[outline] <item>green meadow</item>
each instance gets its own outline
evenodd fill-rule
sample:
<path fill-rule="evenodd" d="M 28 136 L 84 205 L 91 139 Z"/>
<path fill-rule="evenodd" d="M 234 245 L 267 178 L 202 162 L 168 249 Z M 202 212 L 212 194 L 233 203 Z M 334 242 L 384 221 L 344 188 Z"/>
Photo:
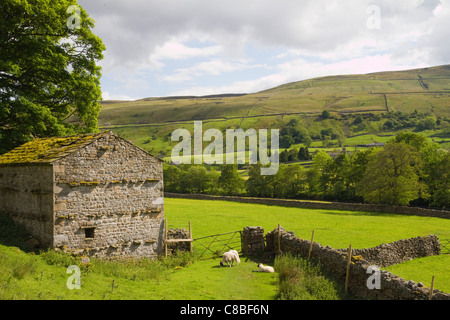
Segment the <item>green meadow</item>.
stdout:
<path fill-rule="evenodd" d="M 178 225 L 186 225 L 187 221 L 191 221 L 193 236 L 195 238 L 215 234 L 241 230 L 246 226 L 262 226 L 266 232 L 273 230 L 279 224 L 288 231 L 293 231 L 295 235 L 309 240 L 314 229 L 314 241 L 324 246 L 328 245 L 336 249 L 348 248 L 350 244 L 355 248 L 367 248 L 404 239 L 420 236 L 435 235 L 442 239 L 450 239 L 450 220 L 437 218 L 353 211 L 326 210 L 294 208 L 232 202 L 165 198 L 165 211 L 168 222 Z M 436 288 L 446 292 L 450 292 L 450 254 L 445 254 L 440 256 L 423 258 L 387 268 L 390 271 L 408 280 L 420 281 L 430 287 L 433 274 L 436 279 Z"/>
<path fill-rule="evenodd" d="M 279 223 L 284 229 L 294 232 L 296 236 L 309 239 L 313 230 L 315 230 L 314 240 L 324 246 L 328 245 L 336 249 L 347 248 L 351 244 L 353 248 L 366 248 L 403 239 L 433 234 L 444 239 L 450 239 L 450 220 L 435 218 L 366 212 L 295 208 L 222 201 L 200 200 L 165 198 L 165 214 L 169 224 L 185 226 L 191 221 L 193 236 L 195 238 L 216 234 L 241 230 L 247 226 L 262 226 L 266 232 L 275 229 Z"/>

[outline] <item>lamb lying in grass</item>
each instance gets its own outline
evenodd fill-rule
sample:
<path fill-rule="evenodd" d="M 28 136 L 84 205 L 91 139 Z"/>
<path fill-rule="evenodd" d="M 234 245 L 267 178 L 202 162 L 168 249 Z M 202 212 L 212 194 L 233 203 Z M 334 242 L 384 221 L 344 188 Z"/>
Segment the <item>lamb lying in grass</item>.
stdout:
<path fill-rule="evenodd" d="M 239 255 L 237 251 L 235 250 L 231 250 L 223 254 L 223 258 L 221 262 L 220 261 L 220 266 L 223 267 L 224 265 L 225 264 L 230 267 L 234 265 L 235 260 L 238 265 L 240 262 Z"/>
<path fill-rule="evenodd" d="M 274 272 L 274 268 L 270 266 L 264 266 L 264 265 L 260 263 L 258 264 L 259 272 L 265 272 L 272 273 Z"/>

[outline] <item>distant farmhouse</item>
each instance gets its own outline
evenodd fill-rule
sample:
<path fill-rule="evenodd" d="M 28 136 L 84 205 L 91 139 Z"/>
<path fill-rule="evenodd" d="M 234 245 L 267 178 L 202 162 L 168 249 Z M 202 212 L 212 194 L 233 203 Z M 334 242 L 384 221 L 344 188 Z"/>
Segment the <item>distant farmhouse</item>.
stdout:
<path fill-rule="evenodd" d="M 99 258 L 132 257 L 155 257 L 162 249 L 164 220 L 163 179 L 162 161 L 138 147 L 109 131 L 96 134 L 91 134 L 60 138 L 36 139 L 0 156 L 0 212 L 9 214 L 14 221 L 25 226 L 42 247 L 61 248 Z"/>

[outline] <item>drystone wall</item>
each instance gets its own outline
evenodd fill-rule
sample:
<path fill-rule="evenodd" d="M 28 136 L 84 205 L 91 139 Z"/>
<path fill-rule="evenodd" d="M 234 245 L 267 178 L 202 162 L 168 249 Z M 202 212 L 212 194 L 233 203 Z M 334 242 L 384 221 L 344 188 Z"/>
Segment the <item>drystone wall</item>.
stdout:
<path fill-rule="evenodd" d="M 368 282 L 376 269 L 370 268 L 386 266 L 410 259 L 440 254 L 440 243 L 436 236 L 428 236 L 409 239 L 382 245 L 374 248 L 352 251 L 352 261 L 349 274 L 349 292 L 359 299 L 387 300 L 428 300 L 430 295 L 430 289 L 425 287 L 420 283 L 408 281 L 385 270 L 379 270 L 380 284 L 379 288 L 369 288 Z M 276 254 L 279 247 L 282 253 L 289 253 L 307 257 L 311 247 L 311 242 L 295 236 L 294 232 L 288 232 L 281 227 L 268 232 L 265 238 L 266 244 L 264 254 Z M 314 241 L 311 252 L 311 259 L 318 261 L 327 269 L 343 281 L 345 281 L 347 269 L 347 252 L 343 250 L 337 250 L 327 246 L 325 247 Z M 432 296 L 433 300 L 450 300 L 450 294 L 435 289 Z M 255 234 L 251 242 L 257 242 L 256 236 L 261 236 Z M 244 241 L 243 246 L 247 245 Z"/>
<path fill-rule="evenodd" d="M 247 256 L 252 255 L 258 255 L 264 253 L 265 248 L 264 235 L 264 229 L 261 227 L 244 227 L 242 235 L 242 253 Z"/>
<path fill-rule="evenodd" d="M 9 165 L 0 166 L 0 213 L 7 214 L 12 218 L 14 222 L 23 225 L 36 238 L 40 240 L 41 245 L 46 246 L 51 246 L 53 239 L 53 217 L 52 213 L 53 207 L 53 180 L 52 165 L 32 165 L 28 166 L 20 165 Z"/>
<path fill-rule="evenodd" d="M 382 244 L 374 248 L 360 249 L 353 249 L 352 251 L 354 256 L 362 256 L 366 261 L 372 265 L 376 265 L 382 268 L 401 263 L 418 258 L 437 255 L 441 255 L 441 248 L 439 240 L 436 236 L 429 236 L 427 237 L 418 237 L 410 239 L 404 239 L 387 244 Z M 339 251 L 345 251 L 348 249 L 342 249 Z"/>
<path fill-rule="evenodd" d="M 189 231 L 188 231 L 184 228 L 173 228 L 167 230 L 167 239 L 189 239 L 190 237 Z M 190 251 L 190 246 L 192 245 L 188 242 L 176 242 L 172 243 L 168 243 L 167 246 L 168 252 L 173 253 L 178 251 L 182 252 L 186 252 Z"/>
<path fill-rule="evenodd" d="M 100 258 L 154 257 L 161 251 L 164 226 L 163 177 L 161 162 L 128 142 L 113 135 L 106 134 L 101 138 L 54 163 L 54 213 L 55 217 L 54 246 Z"/>

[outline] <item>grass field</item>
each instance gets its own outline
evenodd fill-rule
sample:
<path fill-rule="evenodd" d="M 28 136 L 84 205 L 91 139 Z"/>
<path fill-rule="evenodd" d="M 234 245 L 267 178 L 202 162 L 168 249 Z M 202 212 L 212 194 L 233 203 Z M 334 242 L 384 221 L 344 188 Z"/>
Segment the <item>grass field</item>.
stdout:
<path fill-rule="evenodd" d="M 147 264 L 126 266 L 111 262 L 106 264 L 98 261 L 92 261 L 91 272 L 81 272 L 81 289 L 69 290 L 66 285 L 68 276 L 65 265 L 50 265 L 39 255 L 31 255 L 12 247 L 0 246 L 0 300 L 60 300 L 213 300 L 271 300 L 275 298 L 277 287 L 277 279 L 275 274 L 265 274 L 254 272 L 257 268 L 255 263 L 243 259 L 239 267 L 231 268 L 219 268 L 219 260 L 208 260 L 195 262 L 184 266 L 175 264 L 164 267 L 159 264 L 155 267 Z"/>
<path fill-rule="evenodd" d="M 256 262 L 243 257 L 238 267 L 228 268 L 219 268 L 219 259 L 195 261 L 183 256 L 174 260 L 162 260 L 153 265 L 147 262 L 131 263 L 127 265 L 99 261 L 92 259 L 91 265 L 83 268 L 81 280 L 82 288 L 78 290 L 69 290 L 65 284 L 69 276 L 66 270 L 67 266 L 74 263 L 70 258 L 62 259 L 50 253 L 38 254 L 26 253 L 10 243 L 0 240 L 0 299 L 66 299 L 70 300 L 87 299 L 140 300 L 144 299 L 191 300 L 273 300 L 277 293 L 277 274 L 266 274 L 257 272 Z M 194 238 L 215 234 L 241 230 L 246 226 L 262 226 L 266 232 L 272 230 L 280 223 L 287 231 L 294 231 L 297 236 L 308 238 L 315 229 L 315 241 L 336 248 L 346 248 L 350 243 L 355 248 L 370 247 L 406 238 L 435 234 L 444 240 L 450 238 L 450 220 L 432 218 L 387 214 L 330 210 L 316 210 L 216 201 L 208 201 L 165 198 L 165 212 L 169 226 L 186 227 L 190 220 Z M 450 254 L 420 259 L 387 268 L 408 280 L 421 281 L 429 287 L 432 275 L 436 277 L 435 288 L 450 293 Z M 194 245 L 196 253 L 201 249 Z M 269 264 L 274 262 L 264 261 Z"/>
<path fill-rule="evenodd" d="M 287 230 L 292 231 L 298 236 L 309 239 L 314 229 L 314 240 L 324 246 L 328 245 L 336 249 L 347 248 L 351 244 L 353 248 L 370 248 L 381 244 L 419 236 L 436 235 L 442 239 L 450 239 L 450 220 L 436 218 L 364 212 L 329 210 L 315 210 L 218 201 L 207 201 L 166 198 L 165 207 L 166 217 L 170 223 L 181 225 L 191 221 L 194 238 L 208 235 L 241 230 L 246 226 L 262 226 L 266 232 L 275 229 L 279 223 Z M 446 292 L 450 292 L 450 255 L 442 255 L 437 257 L 424 258 L 419 261 L 413 261 L 388 268 L 400 276 L 417 282 L 421 281 L 430 287 L 432 275 L 436 276 L 436 288 Z"/>
<path fill-rule="evenodd" d="M 54 253 L 30 254 L 23 251 L 16 247 L 0 245 L 0 300 L 273 300 L 277 292 L 277 274 L 265 274 L 257 272 L 256 262 L 250 260 L 242 259 L 238 267 L 227 268 L 219 266 L 220 259 L 193 261 L 189 259 L 163 258 L 159 261 L 131 263 L 125 264 L 114 262 L 104 262 L 93 259 L 89 267 L 82 268 L 81 277 L 81 289 L 69 290 L 66 284 L 70 274 L 67 273 L 67 266 L 79 263 L 67 258 L 54 258 Z"/>
<path fill-rule="evenodd" d="M 197 200 L 166 198 L 165 205 L 165 213 L 169 223 L 187 226 L 187 222 L 191 221 L 194 238 L 209 235 L 240 230 L 247 226 L 262 226 L 266 232 L 275 229 L 279 223 L 287 230 L 292 231 L 298 236 L 309 239 L 313 230 L 315 230 L 315 241 L 324 245 L 328 245 L 336 249 L 347 248 L 351 243 L 353 248 L 366 248 L 403 239 L 433 234 L 446 239 L 450 238 L 450 220 L 434 218 L 365 212 L 293 208 L 221 201 Z"/>

